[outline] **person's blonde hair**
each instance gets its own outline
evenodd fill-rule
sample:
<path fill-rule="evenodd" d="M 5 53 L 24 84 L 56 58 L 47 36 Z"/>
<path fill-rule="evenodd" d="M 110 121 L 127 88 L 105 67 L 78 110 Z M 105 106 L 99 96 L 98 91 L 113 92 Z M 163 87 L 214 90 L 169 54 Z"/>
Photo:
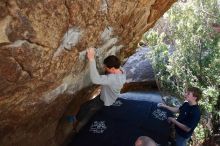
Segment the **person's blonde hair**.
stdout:
<path fill-rule="evenodd" d="M 154 140 L 153 141 L 150 137 L 146 136 L 142 136 L 138 137 L 135 143 L 135 146 L 157 146 L 157 145 Z"/>
<path fill-rule="evenodd" d="M 195 87 L 189 87 L 187 90 L 187 92 L 192 92 L 193 96 L 196 97 L 196 101 L 199 101 L 202 97 L 202 92 L 199 88 Z"/>

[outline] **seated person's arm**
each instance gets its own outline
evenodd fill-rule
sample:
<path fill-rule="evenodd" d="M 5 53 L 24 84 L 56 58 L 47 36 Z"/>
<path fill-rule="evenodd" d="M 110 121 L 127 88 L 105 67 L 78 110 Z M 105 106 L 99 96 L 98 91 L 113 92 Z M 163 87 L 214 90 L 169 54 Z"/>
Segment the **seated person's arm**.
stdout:
<path fill-rule="evenodd" d="M 171 107 L 163 103 L 159 103 L 158 106 L 159 107 L 161 107 L 169 110 L 174 113 L 175 113 L 179 112 L 179 108 L 177 107 Z"/>
<path fill-rule="evenodd" d="M 188 132 L 192 129 L 190 128 L 186 125 L 183 124 L 179 122 L 174 118 L 173 117 L 169 117 L 168 120 L 168 122 L 172 122 L 173 123 L 177 126 L 184 131 Z"/>

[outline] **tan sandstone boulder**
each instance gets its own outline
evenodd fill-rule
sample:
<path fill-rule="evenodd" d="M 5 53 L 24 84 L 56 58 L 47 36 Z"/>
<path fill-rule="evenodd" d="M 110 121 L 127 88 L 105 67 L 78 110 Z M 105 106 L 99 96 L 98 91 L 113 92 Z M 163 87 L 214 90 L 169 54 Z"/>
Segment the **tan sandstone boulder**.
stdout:
<path fill-rule="evenodd" d="M 116 54 L 122 59 L 126 58 L 134 52 L 137 43 L 140 39 L 143 33 L 153 26 L 156 21 L 168 10 L 175 0 L 1 0 L 0 4 L 0 109 L 0 145 L 5 146 L 54 146 L 59 145 L 64 142 L 71 130 L 71 125 L 65 122 L 65 116 L 69 114 L 76 114 L 79 106 L 98 90 L 97 86 L 92 86 L 88 74 L 87 62 L 85 56 L 87 47 L 93 46 L 97 48 L 97 64 L 100 69 L 104 57 L 110 54 Z"/>

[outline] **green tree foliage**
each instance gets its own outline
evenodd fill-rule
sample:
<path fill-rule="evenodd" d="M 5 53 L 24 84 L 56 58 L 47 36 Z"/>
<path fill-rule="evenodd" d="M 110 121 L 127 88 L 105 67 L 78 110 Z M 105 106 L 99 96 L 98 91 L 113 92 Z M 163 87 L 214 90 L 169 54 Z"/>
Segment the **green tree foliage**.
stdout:
<path fill-rule="evenodd" d="M 203 97 L 200 103 L 202 109 L 208 113 L 216 114 L 220 115 L 219 108 L 220 105 L 216 106 L 220 96 L 219 97 L 220 77 L 220 33 L 214 31 L 211 25 L 216 23 L 220 24 L 220 1 L 216 0 L 192 0 L 185 3 L 176 3 L 164 16 L 168 23 L 168 31 L 164 33 L 159 33 L 155 30 L 151 30 L 145 34 L 143 38 L 151 49 L 152 51 L 147 55 L 150 57 L 155 73 L 155 75 L 159 82 L 163 91 L 168 91 L 172 94 L 178 95 L 182 97 L 184 90 L 189 86 L 196 86 L 203 90 Z"/>

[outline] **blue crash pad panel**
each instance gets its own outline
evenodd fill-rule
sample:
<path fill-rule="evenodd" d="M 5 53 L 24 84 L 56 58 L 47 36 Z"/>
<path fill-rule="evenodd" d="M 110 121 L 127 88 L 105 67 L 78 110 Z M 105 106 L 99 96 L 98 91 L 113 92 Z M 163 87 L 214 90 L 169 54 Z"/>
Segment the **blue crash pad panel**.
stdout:
<path fill-rule="evenodd" d="M 156 142 L 162 146 L 166 146 L 167 144 L 171 129 L 170 125 L 167 121 L 167 117 L 172 116 L 172 113 L 164 109 L 157 107 L 157 103 L 145 101 L 130 100 L 124 99 L 119 98 L 112 106 L 105 107 L 96 113 L 87 124 L 72 140 L 71 144 L 68 146 L 134 146 L 135 140 L 140 136 L 146 135 L 150 137 L 156 141 Z"/>

